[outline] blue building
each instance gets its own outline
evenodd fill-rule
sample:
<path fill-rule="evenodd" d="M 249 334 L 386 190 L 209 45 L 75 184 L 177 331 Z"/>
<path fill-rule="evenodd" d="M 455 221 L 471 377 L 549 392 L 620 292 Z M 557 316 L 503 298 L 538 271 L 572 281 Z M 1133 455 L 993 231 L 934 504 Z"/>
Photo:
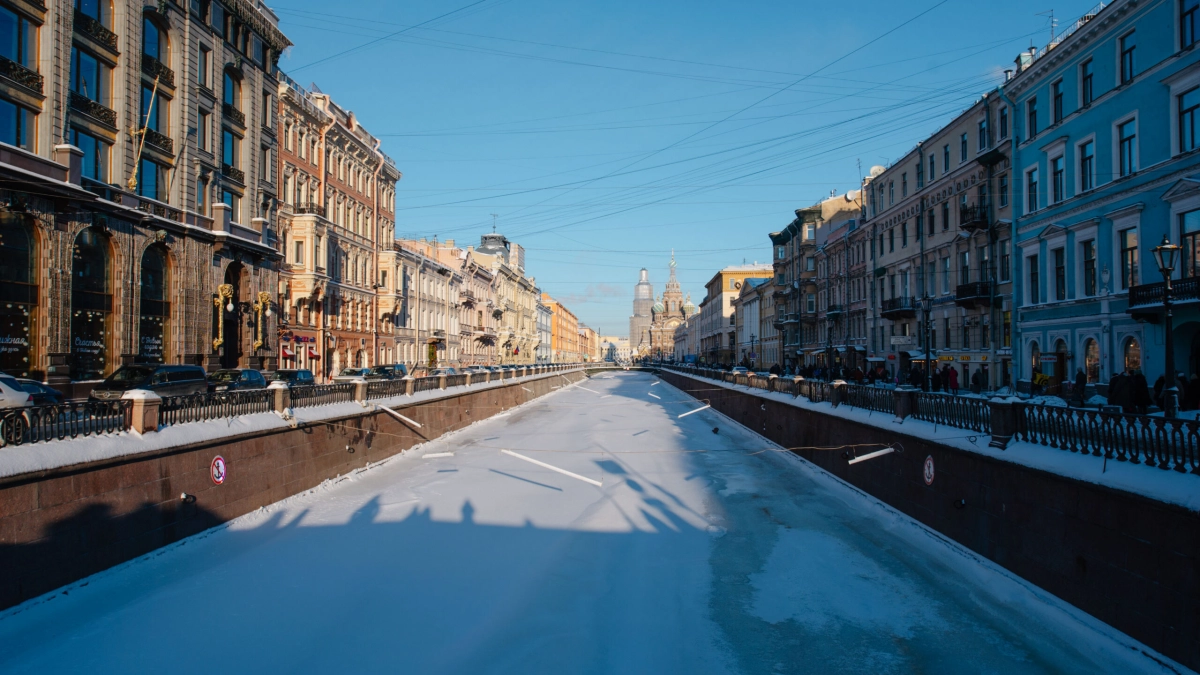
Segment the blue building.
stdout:
<path fill-rule="evenodd" d="M 1013 303 L 1018 307 L 1013 345 L 1018 378 L 1026 385 L 1036 371 L 1051 376 L 1051 392 L 1083 368 L 1090 381 L 1103 385 L 1113 374 L 1127 368 L 1142 370 L 1151 384 L 1165 371 L 1164 331 L 1161 323 L 1163 282 L 1152 253 L 1165 237 L 1185 247 L 1173 287 L 1184 304 L 1175 311 L 1175 365 L 1189 375 L 1200 372 L 1200 269 L 1200 59 L 1200 0 L 1119 0 L 1098 6 L 1047 47 L 1020 55 L 1015 73 L 1002 88 L 1001 125 L 1013 125 Z"/>

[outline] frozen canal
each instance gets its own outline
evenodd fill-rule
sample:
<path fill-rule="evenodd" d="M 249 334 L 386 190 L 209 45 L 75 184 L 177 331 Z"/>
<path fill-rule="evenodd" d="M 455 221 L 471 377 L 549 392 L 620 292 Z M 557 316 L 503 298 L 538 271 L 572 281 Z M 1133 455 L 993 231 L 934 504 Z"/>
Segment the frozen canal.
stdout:
<path fill-rule="evenodd" d="M 0 615 L 1 673 L 553 673 L 1172 673 L 1137 651 L 1139 645 L 971 556 L 708 410 L 678 419 L 699 405 L 649 374 L 621 372 L 598 377 L 167 549 Z M 506 449 L 602 483 L 601 488 L 501 452 Z"/>

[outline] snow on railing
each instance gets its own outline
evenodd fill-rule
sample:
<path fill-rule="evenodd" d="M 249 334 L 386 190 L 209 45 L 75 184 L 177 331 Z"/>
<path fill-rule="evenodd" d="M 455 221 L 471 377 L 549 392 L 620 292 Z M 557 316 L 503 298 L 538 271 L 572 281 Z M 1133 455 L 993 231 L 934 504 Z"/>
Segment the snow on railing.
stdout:
<path fill-rule="evenodd" d="M 52 405 L 33 406 L 6 410 L 0 413 L 0 447 L 81 437 L 88 437 L 124 431 L 130 427 L 131 400 L 106 401 L 88 400 Z"/>

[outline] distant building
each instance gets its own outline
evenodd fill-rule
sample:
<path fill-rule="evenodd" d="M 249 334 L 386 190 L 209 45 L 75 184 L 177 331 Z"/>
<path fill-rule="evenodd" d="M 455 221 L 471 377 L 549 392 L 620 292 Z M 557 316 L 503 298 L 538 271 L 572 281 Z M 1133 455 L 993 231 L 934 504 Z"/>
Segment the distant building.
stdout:
<path fill-rule="evenodd" d="M 636 353 L 643 350 L 648 353 L 650 349 L 651 340 L 650 331 L 653 319 L 652 311 L 655 300 L 653 288 L 649 280 L 647 269 L 641 268 L 639 282 L 636 284 L 633 303 L 633 314 L 630 318 L 630 335 L 629 339 L 631 350 Z"/>
<path fill-rule="evenodd" d="M 707 285 L 707 295 L 700 305 L 699 320 L 694 323 L 689 320 L 689 332 L 695 329 L 699 355 L 707 364 L 732 363 L 738 360 L 736 349 L 737 340 L 734 319 L 733 301 L 739 294 L 746 279 L 770 279 L 774 274 L 771 264 L 755 264 L 728 267 L 717 272 Z"/>
<path fill-rule="evenodd" d="M 613 336 L 601 336 L 599 339 L 600 344 L 601 356 L 600 360 L 608 362 L 624 362 L 630 360 L 630 347 L 628 338 Z"/>

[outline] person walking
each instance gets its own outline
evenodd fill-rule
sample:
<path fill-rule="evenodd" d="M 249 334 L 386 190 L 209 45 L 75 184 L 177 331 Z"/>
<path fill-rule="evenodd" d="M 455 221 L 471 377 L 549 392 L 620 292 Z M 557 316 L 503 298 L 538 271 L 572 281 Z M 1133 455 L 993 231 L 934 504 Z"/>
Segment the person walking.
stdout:
<path fill-rule="evenodd" d="M 974 394 L 980 394 L 982 390 L 982 372 L 980 369 L 976 369 L 972 374 L 970 379 L 971 385 L 971 392 Z"/>
<path fill-rule="evenodd" d="M 947 366 L 948 376 L 948 386 L 950 391 L 953 396 L 957 396 L 959 391 L 958 374 L 957 370 L 953 367 Z"/>
<path fill-rule="evenodd" d="M 1152 403 L 1149 386 L 1143 373 L 1137 369 L 1130 372 L 1129 381 L 1129 387 L 1131 391 L 1131 403 L 1137 413 L 1142 415 L 1147 414 L 1148 408 Z"/>
<path fill-rule="evenodd" d="M 1075 391 L 1075 396 L 1078 407 L 1083 407 L 1085 403 L 1085 392 L 1087 384 L 1087 377 L 1082 368 L 1078 368 L 1074 383 Z"/>
<path fill-rule="evenodd" d="M 943 384 L 941 371 L 934 367 L 931 373 L 931 391 L 936 392 L 941 392 Z"/>

